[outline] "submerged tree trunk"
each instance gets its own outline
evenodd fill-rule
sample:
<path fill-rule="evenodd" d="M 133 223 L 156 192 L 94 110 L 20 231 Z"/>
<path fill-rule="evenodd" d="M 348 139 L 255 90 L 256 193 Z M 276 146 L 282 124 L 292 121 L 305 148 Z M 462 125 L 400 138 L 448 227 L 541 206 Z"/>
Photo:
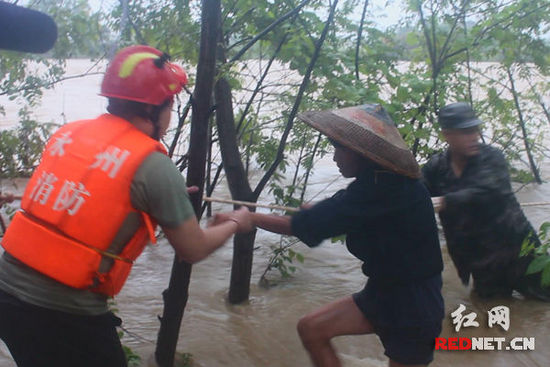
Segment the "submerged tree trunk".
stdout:
<path fill-rule="evenodd" d="M 216 118 L 220 140 L 220 148 L 229 188 L 233 199 L 244 201 L 256 202 L 257 198 L 253 196 L 241 158 L 236 138 L 236 131 L 231 98 L 231 90 L 229 84 L 225 78 L 220 78 L 215 87 L 216 109 Z M 233 305 L 247 300 L 249 295 L 251 272 L 253 257 L 253 248 L 256 231 L 248 233 L 235 235 L 233 243 L 233 255 L 228 299 Z"/>
<path fill-rule="evenodd" d="M 215 84 L 214 91 L 216 106 L 216 120 L 218 129 L 220 149 L 229 188 L 233 200 L 256 202 L 257 199 L 253 195 L 238 147 L 237 134 L 234 118 L 232 102 L 231 88 L 227 80 L 223 76 Z M 253 255 L 253 247 L 256 230 L 249 233 L 235 235 L 229 294 L 228 296 L 230 303 L 236 304 L 248 299 Z M 217 57 L 222 64 L 226 62 L 223 41 L 219 41 Z"/>
<path fill-rule="evenodd" d="M 257 198 L 253 196 L 241 158 L 238 146 L 235 124 L 232 106 L 230 85 L 225 78 L 220 78 L 215 84 L 216 120 L 218 129 L 220 149 L 229 188 L 233 199 L 244 201 L 256 202 Z M 234 238 L 234 249 L 229 294 L 229 301 L 234 304 L 239 303 L 248 299 L 253 253 L 253 247 L 255 236 L 255 231 L 245 234 L 237 234 Z"/>
<path fill-rule="evenodd" d="M 191 134 L 189 150 L 189 164 L 187 178 L 187 185 L 195 185 L 199 187 L 199 192 L 190 197 L 196 214 L 200 218 L 201 208 L 201 201 L 204 185 L 206 154 L 209 116 L 211 112 L 211 101 L 212 89 L 215 72 L 215 66 L 216 38 L 218 31 L 220 8 L 220 0 L 210 0 L 202 2 L 202 23 L 199 62 L 197 68 L 197 81 L 193 99 L 193 110 L 191 128 Z M 165 305 L 161 321 L 155 354 L 156 362 L 162 367 L 173 367 L 174 359 L 181 322 L 188 297 L 188 289 L 191 272 L 191 264 L 180 262 L 175 257 L 170 282 L 168 289 L 163 292 L 163 297 Z"/>
<path fill-rule="evenodd" d="M 229 188 L 233 199 L 247 201 L 256 202 L 263 189 L 276 170 L 283 157 L 283 151 L 301 101 L 329 28 L 334 18 L 335 9 L 338 1 L 333 1 L 329 17 L 326 23 L 321 36 L 316 45 L 315 50 L 298 92 L 296 100 L 288 120 L 279 145 L 276 158 L 259 182 L 253 192 L 251 188 L 244 167 L 238 147 L 237 131 L 235 125 L 232 104 L 231 88 L 227 80 L 221 76 L 215 84 L 216 116 L 221 154 Z M 234 304 L 247 300 L 249 295 L 255 233 L 255 232 L 236 235 L 234 239 L 234 251 L 229 294 L 229 301 Z M 221 64 L 226 64 L 225 47 L 225 40 L 220 32 L 218 43 L 218 59 Z M 300 8 L 308 2 L 304 0 L 299 6 L 283 16 L 265 29 L 272 29 L 274 24 L 279 24 L 281 20 L 297 14 Z M 250 47 L 251 42 L 244 47 Z M 259 34 L 266 34 L 266 30 Z M 242 55 L 241 51 L 236 55 Z M 253 41 L 260 38 L 255 37 Z M 234 57 L 231 61 L 238 59 Z"/>
<path fill-rule="evenodd" d="M 506 68 L 507 73 L 510 83 L 514 102 L 518 116 L 520 126 L 522 133 L 522 137 L 526 151 L 531 171 L 535 180 L 540 185 L 542 181 L 538 167 L 536 165 L 533 155 L 531 146 L 529 142 L 528 131 L 527 133 L 526 123 L 524 119 L 522 110 L 519 101 L 518 93 L 515 86 L 515 81 L 510 67 Z"/>

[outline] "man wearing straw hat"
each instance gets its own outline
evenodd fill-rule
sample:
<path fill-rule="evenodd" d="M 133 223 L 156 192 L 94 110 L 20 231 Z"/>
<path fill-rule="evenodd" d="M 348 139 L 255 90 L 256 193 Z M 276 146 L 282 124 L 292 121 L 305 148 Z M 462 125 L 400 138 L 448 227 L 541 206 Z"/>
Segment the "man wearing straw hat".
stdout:
<path fill-rule="evenodd" d="M 331 343 L 333 336 L 377 333 L 383 345 L 391 367 L 406 365 L 424 366 L 432 362 L 435 337 L 439 335 L 444 314 L 444 306 L 441 294 L 441 273 L 443 266 L 433 208 L 428 192 L 419 180 L 420 174 L 419 167 L 387 112 L 378 103 L 329 111 L 302 113 L 298 118 L 328 136 L 335 149 L 334 159 L 342 175 L 347 178 L 356 178 L 346 189 L 290 217 L 252 213 L 253 224 L 269 231 L 295 236 L 311 248 L 319 245 L 323 240 L 345 234 L 347 249 L 363 262 L 362 269 L 368 280 L 363 290 L 328 304 L 299 319 L 297 327 L 301 340 L 315 366 L 339 367 L 341 363 Z"/>
<path fill-rule="evenodd" d="M 448 145 L 448 149 L 432 157 L 422 170 L 423 179 L 439 208 L 439 215 L 445 236 L 449 253 L 464 285 L 468 285 L 471 274 L 473 279 L 474 292 L 482 297 L 510 296 L 514 289 L 526 295 L 545 300 L 550 300 L 550 291 L 540 288 L 540 275 L 525 275 L 526 269 L 533 256 L 518 257 L 523 242 L 527 239 L 531 240 L 534 246 L 540 246 L 540 242 L 533 228 L 525 216 L 512 191 L 507 163 L 502 153 L 497 149 L 479 142 L 481 121 L 468 103 L 456 102 L 441 108 L 439 115 L 439 122 L 443 136 Z"/>

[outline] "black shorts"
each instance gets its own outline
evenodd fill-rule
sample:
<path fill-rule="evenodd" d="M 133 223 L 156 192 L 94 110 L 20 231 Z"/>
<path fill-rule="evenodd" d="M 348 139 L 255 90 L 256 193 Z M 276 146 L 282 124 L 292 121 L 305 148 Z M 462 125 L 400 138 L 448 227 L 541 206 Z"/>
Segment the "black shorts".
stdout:
<path fill-rule="evenodd" d="M 414 365 L 418 364 L 427 365 L 433 361 L 434 355 L 435 338 L 438 337 L 441 331 L 441 322 L 435 322 L 430 324 L 426 324 L 421 326 L 399 327 L 377 326 L 374 322 L 375 331 L 384 346 L 385 354 L 392 360 L 402 364 L 409 364 Z"/>
<path fill-rule="evenodd" d="M 94 316 L 70 314 L 40 307 L 23 302 L 7 293 L 0 290 L 0 338 L 4 341 L 13 357 L 19 367 L 72 367 L 76 366 L 97 367 L 122 367 L 127 366 L 126 358 L 115 327 L 121 325 L 121 320 L 110 312 L 105 314 Z"/>
<path fill-rule="evenodd" d="M 365 316 L 372 324 L 385 349 L 385 353 L 390 359 L 402 364 L 429 364 L 433 359 L 434 355 L 435 339 L 441 332 L 444 309 L 443 299 L 441 295 L 441 276 L 437 276 L 411 285 L 388 287 L 378 287 L 368 283 L 361 292 L 353 294 L 354 301 Z"/>

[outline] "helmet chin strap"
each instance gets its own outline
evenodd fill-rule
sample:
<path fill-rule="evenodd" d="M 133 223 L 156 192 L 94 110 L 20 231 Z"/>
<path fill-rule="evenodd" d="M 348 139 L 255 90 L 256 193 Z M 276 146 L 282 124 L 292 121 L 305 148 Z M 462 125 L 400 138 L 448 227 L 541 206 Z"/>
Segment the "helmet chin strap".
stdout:
<path fill-rule="evenodd" d="M 151 137 L 159 142 L 161 137 L 160 134 L 161 130 L 160 119 L 162 113 L 164 109 L 168 108 L 172 105 L 173 101 L 173 96 L 165 100 L 162 104 L 158 105 L 154 105 L 147 115 L 149 119 L 153 125 L 154 130 Z"/>
<path fill-rule="evenodd" d="M 151 137 L 156 140 L 159 141 L 160 141 L 160 127 L 158 123 L 159 122 L 155 122 L 151 121 L 153 125 L 153 133 Z"/>
<path fill-rule="evenodd" d="M 149 120 L 153 125 L 153 132 L 151 136 L 154 140 L 160 141 L 160 122 L 159 124 L 160 115 L 163 105 L 159 105 L 161 106 L 153 106 L 153 108 L 149 113 L 149 117 L 148 115 Z"/>

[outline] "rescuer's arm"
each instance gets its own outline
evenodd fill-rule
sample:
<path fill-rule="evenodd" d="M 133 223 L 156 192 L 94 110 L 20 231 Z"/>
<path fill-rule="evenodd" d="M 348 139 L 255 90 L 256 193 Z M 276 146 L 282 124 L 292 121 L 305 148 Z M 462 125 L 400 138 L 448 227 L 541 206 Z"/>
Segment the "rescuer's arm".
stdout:
<path fill-rule="evenodd" d="M 189 263 L 195 263 L 200 261 L 209 255 L 224 244 L 234 233 L 248 232 L 253 229 L 250 213 L 247 208 L 243 207 L 238 210 L 228 213 L 223 214 L 227 216 L 227 220 L 221 223 L 202 229 L 194 216 L 186 220 L 174 228 L 162 227 L 170 243 L 174 248 L 180 260 L 184 260 Z"/>
<path fill-rule="evenodd" d="M 269 214 L 254 213 L 250 213 L 253 226 L 259 227 L 270 232 L 286 235 L 292 235 L 291 222 L 291 216 L 285 216 Z M 211 223 L 215 225 L 222 223 L 226 223 L 230 219 L 229 213 L 219 213 L 214 216 Z"/>

